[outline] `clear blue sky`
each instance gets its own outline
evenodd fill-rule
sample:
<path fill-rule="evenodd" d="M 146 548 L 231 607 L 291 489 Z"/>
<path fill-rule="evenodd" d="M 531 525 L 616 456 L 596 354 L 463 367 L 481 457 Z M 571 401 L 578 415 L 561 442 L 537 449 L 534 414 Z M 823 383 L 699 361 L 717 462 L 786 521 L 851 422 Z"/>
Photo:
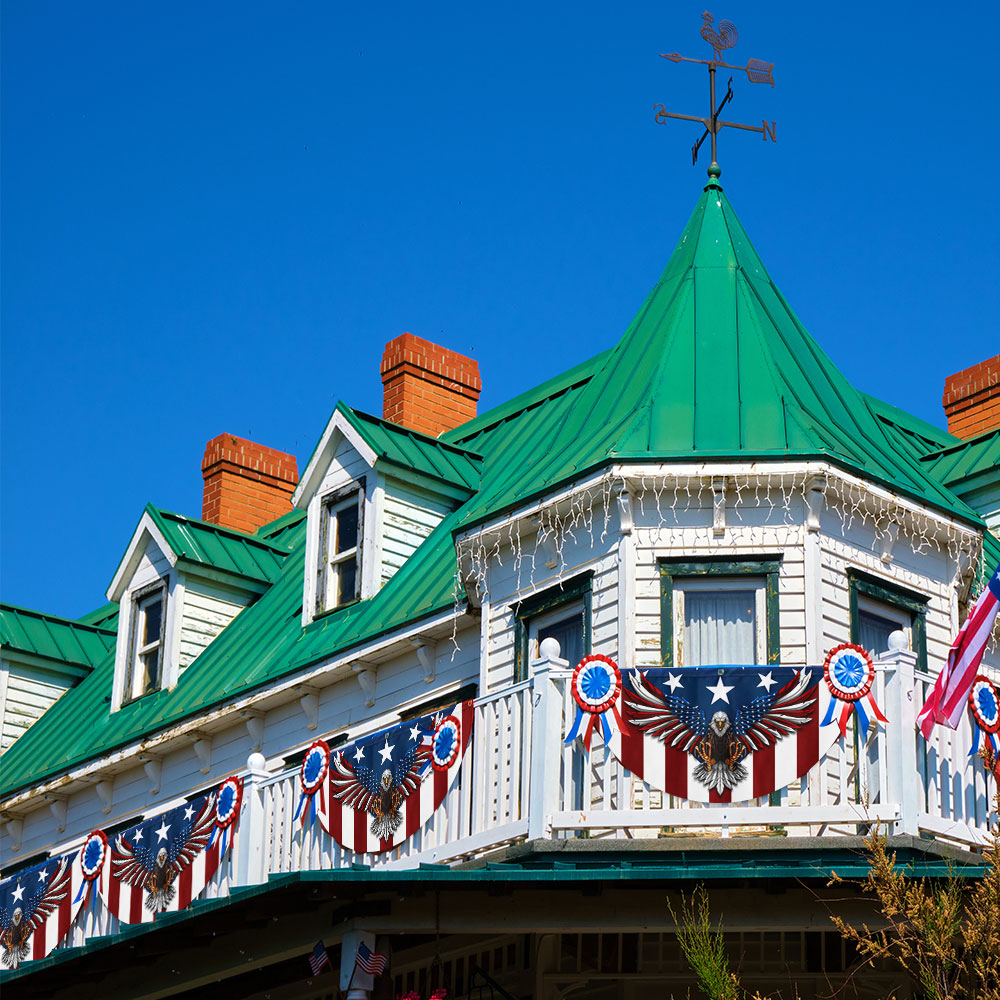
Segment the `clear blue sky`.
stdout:
<path fill-rule="evenodd" d="M 74 617 L 98 606 L 146 501 L 198 516 L 204 443 L 225 430 L 307 458 L 337 399 L 380 413 L 379 361 L 384 342 L 406 330 L 475 356 L 482 370 L 486 408 L 614 343 L 655 282 L 703 186 L 705 164 L 689 165 L 696 125 L 654 125 L 653 105 L 702 115 L 707 92 L 705 70 L 656 58 L 663 50 L 710 56 L 700 34 L 702 6 L 669 3 L 541 5 L 276 3 L 77 3 L 3 0 L 2 53 L 2 597 L 8 601 Z M 777 144 L 730 132 L 719 140 L 723 185 L 773 276 L 809 330 L 855 384 L 938 424 L 944 376 L 999 352 L 1000 211 L 993 193 L 998 147 L 993 54 L 1000 26 L 996 4 L 741 4 L 711 8 L 740 28 L 733 63 L 756 57 L 775 62 L 775 89 L 736 78 L 732 118 L 777 120 Z"/>

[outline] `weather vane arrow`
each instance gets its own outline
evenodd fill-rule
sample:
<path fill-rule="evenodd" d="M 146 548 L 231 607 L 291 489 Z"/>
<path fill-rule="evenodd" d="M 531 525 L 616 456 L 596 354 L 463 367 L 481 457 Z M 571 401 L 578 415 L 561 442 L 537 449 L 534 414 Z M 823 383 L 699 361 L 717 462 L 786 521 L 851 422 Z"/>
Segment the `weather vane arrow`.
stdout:
<path fill-rule="evenodd" d="M 692 148 L 692 165 L 696 164 L 699 151 L 706 138 L 711 136 L 711 150 L 712 162 L 708 172 L 714 177 L 719 176 L 717 157 L 717 135 L 722 128 L 727 127 L 760 133 L 763 140 L 776 141 L 776 122 L 763 120 L 761 127 L 722 120 L 718 115 L 733 98 L 732 77 L 728 80 L 726 96 L 716 105 L 715 73 L 718 67 L 747 73 L 749 82 L 774 84 L 773 73 L 774 64 L 750 58 L 746 66 L 738 66 L 722 61 L 722 52 L 736 45 L 739 36 L 735 25 L 727 20 L 720 21 L 716 31 L 713 15 L 706 11 L 703 15 L 703 25 L 699 34 L 713 47 L 713 58 L 709 60 L 694 59 L 675 53 L 660 53 L 661 57 L 676 63 L 689 62 L 707 66 L 709 71 L 710 93 L 710 113 L 708 117 L 692 116 L 668 112 L 663 104 L 657 104 L 654 109 L 654 120 L 662 125 L 670 118 L 701 123 L 706 130 Z"/>

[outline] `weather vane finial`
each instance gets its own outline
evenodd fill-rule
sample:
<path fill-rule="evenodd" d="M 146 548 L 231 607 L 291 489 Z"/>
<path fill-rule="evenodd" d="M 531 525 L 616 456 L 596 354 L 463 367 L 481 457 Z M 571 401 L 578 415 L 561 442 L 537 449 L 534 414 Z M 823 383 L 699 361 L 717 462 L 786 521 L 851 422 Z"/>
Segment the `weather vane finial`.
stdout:
<path fill-rule="evenodd" d="M 734 23 L 723 19 L 714 27 L 714 16 L 705 10 L 700 34 L 702 38 L 713 47 L 713 60 L 703 60 L 684 57 L 676 53 L 662 53 L 661 57 L 677 62 L 685 61 L 708 66 L 710 85 L 710 114 L 707 118 L 667 112 L 663 103 L 655 106 L 655 122 L 665 124 L 668 118 L 698 122 L 704 125 L 705 131 L 692 148 L 692 164 L 696 163 L 700 148 L 706 138 L 711 135 L 711 148 L 712 162 L 709 168 L 710 178 L 717 179 L 721 172 L 717 162 L 717 134 L 722 127 L 729 127 L 761 133 L 763 140 L 776 141 L 775 133 L 776 123 L 764 120 L 761 127 L 720 120 L 718 116 L 728 102 L 733 98 L 732 77 L 728 81 L 727 94 L 716 108 L 715 83 L 715 74 L 717 67 L 746 72 L 750 82 L 774 84 L 773 75 L 773 64 L 756 59 L 749 59 L 746 67 L 729 64 L 721 60 L 722 52 L 737 45 L 738 33 Z"/>

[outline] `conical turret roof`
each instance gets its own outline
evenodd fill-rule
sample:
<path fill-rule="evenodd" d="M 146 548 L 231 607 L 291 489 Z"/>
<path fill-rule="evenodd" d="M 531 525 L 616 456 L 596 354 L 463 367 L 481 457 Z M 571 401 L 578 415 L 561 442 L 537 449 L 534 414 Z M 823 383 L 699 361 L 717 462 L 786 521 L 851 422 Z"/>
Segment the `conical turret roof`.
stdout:
<path fill-rule="evenodd" d="M 479 499 L 462 520 L 475 520 L 513 498 L 534 495 L 608 461 L 773 460 L 821 457 L 977 523 L 977 515 L 927 474 L 913 458 L 899 450 L 861 392 L 855 389 L 807 332 L 773 282 L 720 186 L 714 180 L 705 188 L 662 275 L 614 349 L 599 358 L 585 384 L 576 389 L 572 406 L 563 408 L 559 429 L 537 427 L 538 434 L 520 436 L 525 462 L 516 474 L 508 464 L 495 482 L 487 473 Z M 447 437 L 475 448 L 477 436 L 459 427 Z"/>

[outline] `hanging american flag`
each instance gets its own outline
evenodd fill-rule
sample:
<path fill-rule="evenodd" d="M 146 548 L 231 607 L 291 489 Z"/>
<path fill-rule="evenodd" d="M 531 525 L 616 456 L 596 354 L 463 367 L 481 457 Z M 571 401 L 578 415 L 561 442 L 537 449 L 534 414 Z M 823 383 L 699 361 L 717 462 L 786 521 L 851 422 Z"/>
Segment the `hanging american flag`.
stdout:
<path fill-rule="evenodd" d="M 82 902 L 80 891 L 84 881 L 78 853 L 74 852 L 36 865 L 0 882 L 0 963 L 6 969 L 16 969 L 22 961 L 44 959 L 66 936 Z"/>
<path fill-rule="evenodd" d="M 650 785 L 677 797 L 712 803 L 738 802 L 770 794 L 807 773 L 841 734 L 836 726 L 822 727 L 820 717 L 838 696 L 823 680 L 823 669 L 816 667 L 744 666 L 728 665 L 696 668 L 623 670 L 622 726 L 613 730 L 609 746 L 614 754 L 629 771 Z"/>
<path fill-rule="evenodd" d="M 323 828 L 344 848 L 360 853 L 381 853 L 399 846 L 430 820 L 456 779 L 470 740 L 474 717 L 473 701 L 467 701 L 448 709 L 387 728 L 331 752 L 326 794 L 319 797 L 317 813 Z"/>
<path fill-rule="evenodd" d="M 935 723 L 940 723 L 952 729 L 956 729 L 965 711 L 975 678 L 1000 607 L 1000 568 L 998 566 L 961 628 L 949 652 L 946 665 L 939 675 L 930 694 L 917 717 L 917 723 L 925 738 L 929 739 Z"/>
<path fill-rule="evenodd" d="M 359 942 L 356 958 L 356 966 L 364 972 L 375 975 L 382 975 L 386 968 L 388 960 L 386 956 L 380 953 L 372 952 L 364 942 Z"/>

